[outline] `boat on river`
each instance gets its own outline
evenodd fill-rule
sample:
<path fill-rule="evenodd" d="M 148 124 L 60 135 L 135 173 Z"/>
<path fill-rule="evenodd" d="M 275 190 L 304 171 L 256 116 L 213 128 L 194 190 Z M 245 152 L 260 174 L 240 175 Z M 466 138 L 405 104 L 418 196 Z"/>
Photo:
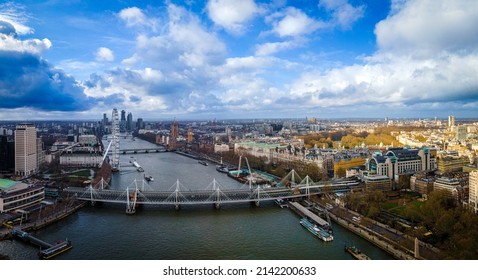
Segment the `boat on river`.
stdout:
<path fill-rule="evenodd" d="M 229 171 L 229 167 L 228 169 L 227 165 L 221 164 L 219 165 L 217 165 L 216 168 L 217 171 L 223 173 L 228 173 Z"/>
<path fill-rule="evenodd" d="M 370 257 L 366 255 L 357 248 L 354 246 L 346 246 L 345 244 L 344 249 L 345 251 L 352 255 L 355 259 L 360 260 L 371 260 L 371 258 Z"/>
<path fill-rule="evenodd" d="M 304 218 L 300 220 L 300 224 L 307 229 L 307 230 L 320 239 L 326 242 L 333 241 L 333 236 L 326 230 L 322 228 L 308 219 Z"/>

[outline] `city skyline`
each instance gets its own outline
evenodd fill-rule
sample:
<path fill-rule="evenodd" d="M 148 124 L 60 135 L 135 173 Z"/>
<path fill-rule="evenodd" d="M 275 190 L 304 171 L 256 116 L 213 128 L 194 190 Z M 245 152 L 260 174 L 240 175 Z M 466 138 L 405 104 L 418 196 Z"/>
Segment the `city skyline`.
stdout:
<path fill-rule="evenodd" d="M 81 120 L 99 119 L 106 112 L 109 118 L 113 106 L 149 120 L 297 118 L 316 117 L 324 119 L 341 118 L 446 118 L 449 114 L 461 118 L 475 118 L 478 105 L 478 51 L 477 47 L 478 3 L 467 1 L 394 0 L 377 3 L 356 0 L 280 1 L 245 1 L 212 0 L 206 1 L 163 1 L 153 4 L 148 1 L 128 1 L 99 3 L 92 1 L 16 1 L 0 4 L 0 116 L 3 120 L 48 120 L 52 119 Z"/>

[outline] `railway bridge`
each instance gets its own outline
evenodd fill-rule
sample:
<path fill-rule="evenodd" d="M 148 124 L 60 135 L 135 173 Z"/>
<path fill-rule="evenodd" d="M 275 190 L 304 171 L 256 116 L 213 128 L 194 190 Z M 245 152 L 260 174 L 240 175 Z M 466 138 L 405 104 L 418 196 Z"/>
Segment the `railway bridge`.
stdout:
<path fill-rule="evenodd" d="M 147 190 L 147 183 L 143 180 L 140 184 L 135 180 L 128 186 L 124 188 L 117 188 L 113 189 L 101 182 L 96 186 L 89 186 L 85 188 L 76 188 L 72 187 L 64 190 L 68 195 L 73 196 L 80 200 L 89 201 L 93 204 L 97 202 L 115 203 L 126 204 L 126 213 L 130 214 L 134 213 L 137 205 L 171 205 L 178 209 L 183 205 L 200 205 L 211 204 L 218 208 L 221 204 L 244 203 L 254 203 L 258 206 L 262 201 L 282 200 L 305 197 L 324 192 L 345 192 L 351 189 L 360 187 L 359 181 L 348 180 L 321 182 L 314 182 L 307 176 L 298 183 L 293 183 L 285 184 L 284 179 L 277 186 L 273 187 L 266 185 L 259 185 L 245 184 L 240 188 L 233 189 L 219 184 L 215 179 L 204 189 L 196 188 L 193 190 L 184 187 L 178 179 L 169 190 Z"/>

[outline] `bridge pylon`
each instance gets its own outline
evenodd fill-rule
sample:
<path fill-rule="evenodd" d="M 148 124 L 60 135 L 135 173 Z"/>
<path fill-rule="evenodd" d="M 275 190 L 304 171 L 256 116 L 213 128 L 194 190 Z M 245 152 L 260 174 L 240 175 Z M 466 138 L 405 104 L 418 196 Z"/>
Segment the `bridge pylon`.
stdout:
<path fill-rule="evenodd" d="M 251 194 L 250 197 L 250 198 L 258 208 L 260 205 L 260 200 L 262 200 L 265 198 L 270 198 L 270 195 L 259 185 L 258 185 Z"/>
<path fill-rule="evenodd" d="M 297 182 L 301 182 L 302 180 L 302 179 L 297 172 L 293 169 L 278 183 L 285 186 L 289 186 L 290 188 L 294 188 L 297 184 Z"/>
<path fill-rule="evenodd" d="M 174 192 L 169 195 L 165 200 L 165 202 L 174 202 L 175 208 L 177 210 L 179 210 L 182 202 L 188 202 L 188 200 L 181 192 L 181 186 L 184 190 L 184 187 L 180 182 L 178 178 L 176 182 L 172 187 L 176 187 L 175 188 Z"/>
<path fill-rule="evenodd" d="M 310 198 L 310 185 L 315 183 L 314 182 L 308 175 L 298 184 L 301 185 L 305 184 L 307 197 Z"/>
<path fill-rule="evenodd" d="M 225 201 L 229 201 L 231 200 L 226 194 L 222 192 L 220 188 L 220 184 L 217 182 L 215 178 L 214 178 L 212 182 L 209 186 L 213 185 L 212 186 L 213 192 L 209 198 L 206 200 L 211 201 L 215 202 L 214 203 L 215 208 L 218 209 L 220 208 L 221 202 Z"/>
<path fill-rule="evenodd" d="M 126 214 L 135 214 L 136 212 L 136 205 L 138 196 L 138 192 L 139 190 L 136 183 L 136 179 L 134 182 L 135 183 L 135 187 L 134 192 L 130 194 L 129 190 L 129 186 L 126 190 Z"/>

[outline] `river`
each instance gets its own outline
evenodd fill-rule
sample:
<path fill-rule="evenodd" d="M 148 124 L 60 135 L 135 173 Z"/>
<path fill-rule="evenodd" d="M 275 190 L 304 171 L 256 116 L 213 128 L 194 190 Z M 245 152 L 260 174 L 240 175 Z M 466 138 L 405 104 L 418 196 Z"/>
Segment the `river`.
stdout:
<path fill-rule="evenodd" d="M 340 226 L 334 224 L 334 241 L 326 243 L 316 238 L 299 224 L 300 217 L 287 208 L 280 208 L 272 202 L 266 202 L 257 207 L 253 204 L 221 205 L 221 209 L 214 209 L 213 205 L 182 207 L 178 212 L 172 207 L 141 206 L 134 215 L 125 215 L 125 205 L 118 205 L 98 203 L 94 206 L 89 205 L 61 221 L 31 234 L 51 243 L 66 238 L 72 241 L 73 248 L 55 259 L 86 260 L 114 260 L 121 259 L 176 260 L 191 259 L 212 260 L 216 259 L 263 260 L 267 259 L 348 260 L 353 257 L 344 251 L 344 244 L 354 244 L 373 259 L 391 259 L 390 255 Z M 197 163 L 197 160 L 173 153 L 161 153 L 137 154 L 132 155 L 144 169 L 144 173 L 137 172 L 129 162 L 132 154 L 120 155 L 121 171 L 114 174 L 111 183 L 111 188 L 123 189 L 134 184 L 135 179 L 140 185 L 144 174 L 153 176 L 155 180 L 144 186 L 146 190 L 167 190 L 173 188 L 178 179 L 186 189 L 205 189 L 215 178 L 222 188 L 240 188 L 241 184 L 216 171 L 214 164 L 206 166 Z M 15 240 L 0 241 L 0 253 L 8 255 L 12 259 L 37 259 L 38 248 Z M 139 139 L 134 140 L 121 138 L 121 148 L 155 147 L 155 145 Z"/>

